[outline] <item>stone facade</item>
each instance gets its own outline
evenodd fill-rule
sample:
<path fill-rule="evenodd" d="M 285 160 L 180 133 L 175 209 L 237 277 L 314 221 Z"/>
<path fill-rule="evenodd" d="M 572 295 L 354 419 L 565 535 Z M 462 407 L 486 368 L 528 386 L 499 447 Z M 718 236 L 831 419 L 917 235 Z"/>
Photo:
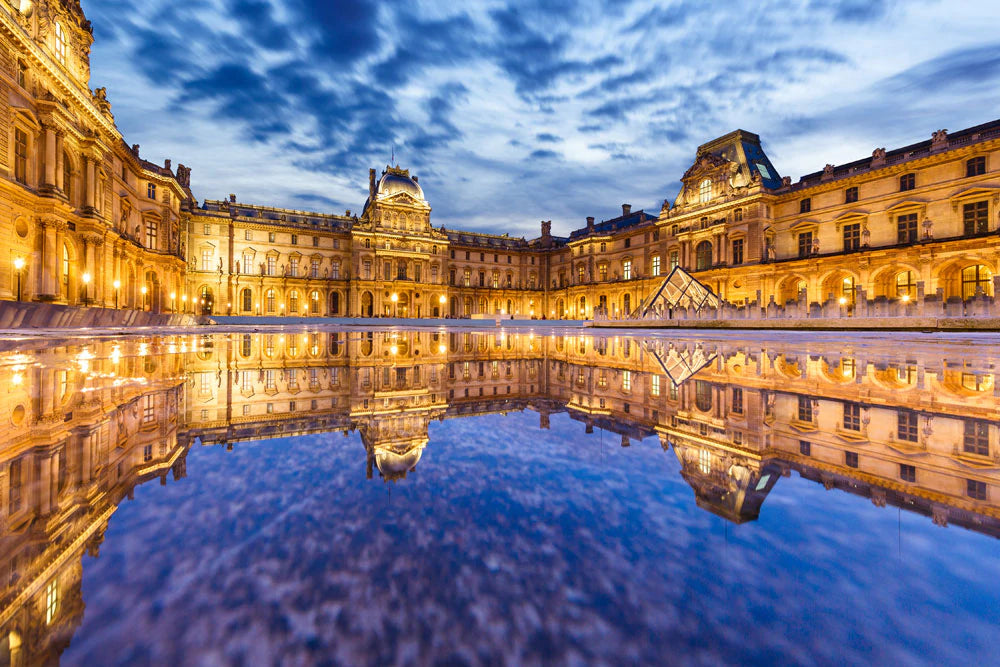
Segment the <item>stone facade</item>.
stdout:
<path fill-rule="evenodd" d="M 536 239 L 436 228 L 419 179 L 395 165 L 369 175 L 369 198 L 359 214 L 332 215 L 249 204 L 235 200 L 195 202 L 187 167 L 149 164 L 117 131 L 105 89 L 89 89 L 91 29 L 77 2 L 49 0 L 28 3 L 0 1 L 0 114 L 6 129 L 0 136 L 0 239 L 10 250 L 0 255 L 0 298 L 199 314 L 438 317 L 505 316 L 554 319 L 628 318 L 674 265 L 684 267 L 734 307 L 796 304 L 790 312 L 853 310 L 858 302 L 882 299 L 882 310 L 929 299 L 937 310 L 995 292 L 993 279 L 1000 269 L 1000 120 L 953 133 L 939 130 L 928 140 L 895 150 L 875 149 L 871 157 L 804 176 L 796 183 L 781 177 L 754 134 L 739 129 L 699 147 L 676 200 L 649 214 L 623 205 L 621 216 L 584 226 L 565 237 L 553 236 L 547 221 Z"/>

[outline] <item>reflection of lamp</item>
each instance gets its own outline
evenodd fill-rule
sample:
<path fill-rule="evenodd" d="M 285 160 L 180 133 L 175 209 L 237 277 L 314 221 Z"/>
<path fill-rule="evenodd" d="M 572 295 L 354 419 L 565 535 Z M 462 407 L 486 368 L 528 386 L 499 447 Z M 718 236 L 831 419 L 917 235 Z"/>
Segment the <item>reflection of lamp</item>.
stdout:
<path fill-rule="evenodd" d="M 397 306 L 399 299 L 398 293 L 391 293 L 390 300 L 393 304 L 393 317 L 397 317 Z"/>
<path fill-rule="evenodd" d="M 92 278 L 90 272 L 84 272 L 81 277 L 84 284 L 84 304 L 86 305 L 89 299 L 89 285 Z"/>
<path fill-rule="evenodd" d="M 447 297 L 443 294 L 439 296 L 440 310 L 440 317 L 444 319 L 445 313 L 445 305 L 447 302 Z"/>
<path fill-rule="evenodd" d="M 14 259 L 14 266 L 17 276 L 17 300 L 22 301 L 21 275 L 25 265 L 25 260 L 21 256 Z"/>
<path fill-rule="evenodd" d="M 113 287 L 115 291 L 115 308 L 118 309 L 119 305 L 119 290 L 121 286 L 121 282 L 117 279 L 113 281 Z"/>
<path fill-rule="evenodd" d="M 840 297 L 839 300 L 839 304 L 842 305 L 846 305 L 847 303 L 847 298 L 845 297 Z"/>
<path fill-rule="evenodd" d="M 902 296 L 902 300 L 904 303 L 909 302 L 910 298 L 909 294 L 905 294 Z"/>

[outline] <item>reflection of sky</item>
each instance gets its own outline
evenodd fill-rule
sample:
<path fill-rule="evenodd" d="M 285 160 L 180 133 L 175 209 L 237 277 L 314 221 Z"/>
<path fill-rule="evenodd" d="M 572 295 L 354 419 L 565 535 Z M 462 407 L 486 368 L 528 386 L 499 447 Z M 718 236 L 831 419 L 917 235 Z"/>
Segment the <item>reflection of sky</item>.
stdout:
<path fill-rule="evenodd" d="M 364 479 L 364 449 L 357 434 L 309 436 L 224 448 L 194 448 L 188 456 L 188 478 L 164 487 L 147 483 L 114 515 L 98 560 L 84 558 L 85 619 L 64 656 L 65 664 L 314 661 L 323 656 L 348 664 L 376 662 L 565 662 L 684 661 L 969 662 L 994 660 L 1000 578 L 997 540 L 957 528 L 940 529 L 925 517 L 875 507 L 868 501 L 794 477 L 780 480 L 764 504 L 759 522 L 735 526 L 697 508 L 674 458 L 652 438 L 623 450 L 613 434 L 587 434 L 566 415 L 553 415 L 551 432 L 537 430 L 537 415 L 531 413 L 452 420 L 431 424 L 431 442 L 416 471 L 396 485 Z"/>

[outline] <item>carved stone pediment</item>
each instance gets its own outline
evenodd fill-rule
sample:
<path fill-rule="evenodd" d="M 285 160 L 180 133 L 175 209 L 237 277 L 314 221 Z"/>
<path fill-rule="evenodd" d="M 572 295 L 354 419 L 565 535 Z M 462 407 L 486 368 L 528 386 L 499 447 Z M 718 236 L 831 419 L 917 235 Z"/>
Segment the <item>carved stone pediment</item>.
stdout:
<path fill-rule="evenodd" d="M 688 181 L 688 179 L 695 178 L 708 174 L 716 173 L 729 164 L 734 169 L 739 166 L 722 157 L 711 153 L 706 153 L 698 158 L 690 168 L 685 173 L 682 180 Z"/>

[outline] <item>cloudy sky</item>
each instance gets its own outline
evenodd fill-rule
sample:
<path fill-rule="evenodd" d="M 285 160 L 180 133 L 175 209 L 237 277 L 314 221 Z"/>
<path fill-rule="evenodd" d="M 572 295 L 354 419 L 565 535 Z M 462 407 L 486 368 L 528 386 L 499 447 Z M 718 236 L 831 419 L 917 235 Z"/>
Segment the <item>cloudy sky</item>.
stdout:
<path fill-rule="evenodd" d="M 991 0 L 760 0 L 753 2 L 595 0 L 403 2 L 368 0 L 143 0 L 140 12 L 132 0 L 84 0 L 84 7 L 96 30 L 91 87 L 107 86 L 119 126 L 129 143 L 141 143 L 143 157 L 160 162 L 166 157 L 193 167 L 192 184 L 197 198 L 222 198 L 232 191 L 243 201 L 329 212 L 359 211 L 366 197 L 368 167 L 384 168 L 394 148 L 397 162 L 419 174 L 437 225 L 536 236 L 540 219 L 552 219 L 556 234 L 582 226 L 586 215 L 613 218 L 623 201 L 656 213 L 665 198 L 673 199 L 698 145 L 738 127 L 758 133 L 778 171 L 795 179 L 825 166 L 868 156 L 876 146 L 896 147 L 927 138 L 936 129 L 956 130 L 1000 117 L 1000 4 Z"/>

